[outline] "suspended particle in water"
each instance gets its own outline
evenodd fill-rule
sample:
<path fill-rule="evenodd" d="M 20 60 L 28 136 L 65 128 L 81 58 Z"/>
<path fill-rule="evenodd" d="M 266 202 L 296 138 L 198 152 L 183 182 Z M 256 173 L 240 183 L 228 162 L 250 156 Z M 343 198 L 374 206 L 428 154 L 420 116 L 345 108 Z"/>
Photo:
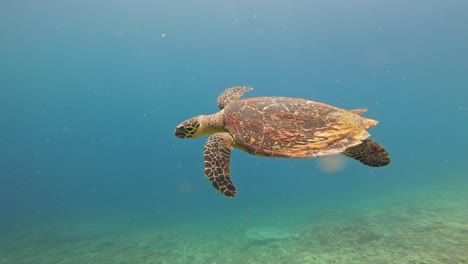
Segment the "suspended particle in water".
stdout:
<path fill-rule="evenodd" d="M 195 190 L 195 186 L 190 182 L 186 181 L 182 181 L 180 182 L 179 183 L 179 191 L 185 193 L 193 192 Z"/>
<path fill-rule="evenodd" d="M 163 38 L 167 37 L 166 36 L 166 33 L 162 33 L 161 36 Z"/>
<path fill-rule="evenodd" d="M 318 161 L 318 165 L 321 170 L 327 173 L 333 173 L 337 172 L 341 170 L 345 167 L 346 163 L 346 160 L 342 157 L 338 155 L 334 155 L 332 156 L 328 156 L 319 158 Z"/>

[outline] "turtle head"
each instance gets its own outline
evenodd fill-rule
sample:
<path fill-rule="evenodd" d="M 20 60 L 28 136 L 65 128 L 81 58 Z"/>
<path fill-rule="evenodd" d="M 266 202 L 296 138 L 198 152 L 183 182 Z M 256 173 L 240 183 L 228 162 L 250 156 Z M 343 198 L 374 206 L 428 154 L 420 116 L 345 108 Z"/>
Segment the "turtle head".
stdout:
<path fill-rule="evenodd" d="M 175 128 L 174 135 L 179 138 L 195 138 L 204 135 L 203 130 L 204 130 L 202 124 L 202 116 L 198 116 L 193 118 L 192 118 L 185 121 L 180 124 Z"/>
<path fill-rule="evenodd" d="M 223 111 L 214 114 L 208 115 L 200 115 L 192 118 L 185 121 L 180 124 L 175 128 L 174 135 L 179 138 L 195 138 L 214 133 L 225 131 L 223 120 Z"/>

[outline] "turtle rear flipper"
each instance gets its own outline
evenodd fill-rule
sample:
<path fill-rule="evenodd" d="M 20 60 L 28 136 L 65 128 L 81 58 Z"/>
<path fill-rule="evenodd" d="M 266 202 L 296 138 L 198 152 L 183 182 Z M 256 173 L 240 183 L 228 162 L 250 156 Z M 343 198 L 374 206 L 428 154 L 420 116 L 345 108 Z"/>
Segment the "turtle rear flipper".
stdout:
<path fill-rule="evenodd" d="M 362 108 L 358 109 L 348 110 L 348 111 L 358 115 L 362 115 L 364 113 L 368 111 L 368 109 L 366 108 Z"/>
<path fill-rule="evenodd" d="M 229 133 L 217 133 L 210 136 L 204 147 L 204 155 L 205 175 L 210 181 L 214 187 L 227 197 L 234 197 L 236 194 L 236 189 L 230 177 L 230 157 L 234 142 L 234 140 Z"/>
<path fill-rule="evenodd" d="M 364 164 L 371 167 L 379 167 L 388 165 L 390 163 L 390 159 L 387 151 L 380 145 L 376 142 L 371 140 L 364 140 L 361 144 L 346 149 L 342 154 L 349 157 L 359 161 Z"/>

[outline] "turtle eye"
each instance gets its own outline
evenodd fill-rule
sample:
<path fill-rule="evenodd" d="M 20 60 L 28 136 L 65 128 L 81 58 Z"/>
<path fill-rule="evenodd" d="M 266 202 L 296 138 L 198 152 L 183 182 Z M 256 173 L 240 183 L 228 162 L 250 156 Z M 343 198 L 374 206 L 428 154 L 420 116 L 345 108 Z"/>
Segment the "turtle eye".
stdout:
<path fill-rule="evenodd" d="M 192 126 L 191 124 L 190 126 L 186 126 L 185 129 L 186 137 L 194 137 L 192 136 L 196 133 L 197 129 L 197 128 Z"/>

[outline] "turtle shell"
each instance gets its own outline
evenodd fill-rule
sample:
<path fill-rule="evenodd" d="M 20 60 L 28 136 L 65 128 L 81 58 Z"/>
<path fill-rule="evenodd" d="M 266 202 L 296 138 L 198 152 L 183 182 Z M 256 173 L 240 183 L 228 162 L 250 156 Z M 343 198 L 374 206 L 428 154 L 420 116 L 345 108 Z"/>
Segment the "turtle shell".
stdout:
<path fill-rule="evenodd" d="M 277 97 L 256 97 L 236 101 L 229 104 L 224 108 L 224 125 L 234 138 L 237 147 L 255 155 L 277 157 L 315 157 L 342 153 L 347 148 L 359 144 L 370 135 L 366 130 L 369 126 L 376 125 L 376 121 L 364 118 L 352 112 L 322 103 L 297 98 Z"/>

